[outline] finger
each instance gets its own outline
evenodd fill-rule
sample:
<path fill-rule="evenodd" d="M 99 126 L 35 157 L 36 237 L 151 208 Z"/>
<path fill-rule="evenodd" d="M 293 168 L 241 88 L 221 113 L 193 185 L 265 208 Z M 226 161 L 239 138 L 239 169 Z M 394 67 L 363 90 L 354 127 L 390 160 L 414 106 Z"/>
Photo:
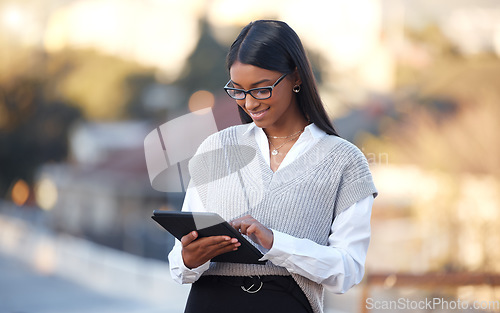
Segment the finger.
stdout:
<path fill-rule="evenodd" d="M 256 224 L 253 224 L 249 225 L 246 229 L 246 234 L 250 236 L 251 235 L 256 234 L 258 232 L 258 228 Z"/>
<path fill-rule="evenodd" d="M 232 220 L 230 224 L 235 228 L 238 230 L 240 229 L 242 221 L 246 220 L 253 217 L 249 216 L 251 215 L 246 215 L 241 217 L 240 217 L 236 219 Z"/>
<path fill-rule="evenodd" d="M 195 258 L 198 260 L 209 260 L 213 258 L 218 255 L 236 250 L 242 245 L 236 239 L 235 241 L 231 240 L 227 240 L 217 241 L 213 240 L 214 238 L 207 237 L 205 238 L 200 238 L 200 240 L 196 241 L 197 248 L 195 248 L 199 256 Z M 198 264 L 205 263 L 203 262 Z"/>
<path fill-rule="evenodd" d="M 208 241 L 207 239 L 206 245 L 209 246 L 215 246 L 224 247 L 224 246 L 238 243 L 238 239 L 227 236 L 214 236 L 210 237 L 207 237 Z"/>
<path fill-rule="evenodd" d="M 212 236 L 210 237 L 200 238 L 198 242 L 200 246 L 203 246 L 208 248 L 211 249 L 232 244 L 239 242 L 236 238 L 232 238 L 228 236 Z"/>
<path fill-rule="evenodd" d="M 231 226 L 237 230 L 239 230 L 241 225 L 240 221 L 236 220 L 230 222 Z"/>
<path fill-rule="evenodd" d="M 185 247 L 191 243 L 198 238 L 198 233 L 195 231 L 193 231 L 189 233 L 181 238 L 181 243 L 183 247 Z"/>
<path fill-rule="evenodd" d="M 252 226 L 256 221 L 255 219 L 251 218 L 242 221 L 240 227 L 240 232 L 243 234 L 247 234 L 248 232 L 248 228 Z"/>
<path fill-rule="evenodd" d="M 237 219 L 232 221 L 231 224 L 236 230 L 240 230 L 242 223 L 244 220 L 244 218 L 239 218 Z"/>
<path fill-rule="evenodd" d="M 270 230 L 259 224 L 252 224 L 247 230 L 247 236 L 248 236 L 255 242 L 259 244 L 268 249 L 270 249 L 271 248 L 273 244 L 274 238 L 272 230 Z"/>
<path fill-rule="evenodd" d="M 238 243 L 232 243 L 228 245 L 224 246 L 219 246 L 215 249 L 212 252 L 213 256 L 210 258 L 212 258 L 218 255 L 229 252 L 237 250 L 240 245 L 241 247 L 241 243 L 237 242 Z"/>
<path fill-rule="evenodd" d="M 242 223 L 240 226 L 240 229 L 239 230 L 241 234 L 245 234 L 246 236 L 246 231 L 248 227 L 248 225 Z"/>

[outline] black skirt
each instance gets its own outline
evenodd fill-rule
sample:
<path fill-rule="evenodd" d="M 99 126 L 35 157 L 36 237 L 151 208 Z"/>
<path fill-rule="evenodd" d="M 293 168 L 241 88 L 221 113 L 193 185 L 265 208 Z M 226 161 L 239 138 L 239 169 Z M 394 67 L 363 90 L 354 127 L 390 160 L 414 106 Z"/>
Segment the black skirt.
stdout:
<path fill-rule="evenodd" d="M 310 304 L 303 292 L 291 276 L 256 276 L 252 277 L 216 276 L 202 276 L 192 285 L 184 313 L 287 313 L 313 313 Z"/>

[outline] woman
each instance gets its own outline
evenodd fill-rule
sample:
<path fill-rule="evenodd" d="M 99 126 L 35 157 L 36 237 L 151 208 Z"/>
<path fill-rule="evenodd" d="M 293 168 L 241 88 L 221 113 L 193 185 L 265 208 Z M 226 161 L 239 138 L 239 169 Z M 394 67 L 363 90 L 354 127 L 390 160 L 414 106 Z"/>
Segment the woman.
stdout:
<path fill-rule="evenodd" d="M 323 289 L 341 294 L 362 280 L 364 272 L 364 264 L 370 236 L 370 217 L 373 200 L 377 193 L 365 158 L 355 146 L 340 138 L 328 118 L 318 94 L 311 68 L 299 38 L 287 24 L 279 21 L 260 20 L 251 23 L 244 28 L 231 46 L 227 59 L 230 80 L 225 87 L 226 93 L 236 101 L 242 120 L 245 124 L 228 128 L 209 137 L 198 149 L 197 155 L 209 155 L 210 151 L 225 151 L 208 158 L 193 158 L 190 163 L 191 187 L 187 190 L 183 211 L 213 211 L 218 213 L 243 234 L 248 236 L 264 254 L 265 265 L 210 262 L 217 255 L 238 249 L 240 243 L 234 238 L 219 236 L 197 239 L 197 232 L 192 232 L 177 242 L 169 256 L 172 278 L 181 283 L 193 283 L 185 312 L 323 312 Z M 254 149 L 255 155 L 248 156 L 249 148 Z"/>

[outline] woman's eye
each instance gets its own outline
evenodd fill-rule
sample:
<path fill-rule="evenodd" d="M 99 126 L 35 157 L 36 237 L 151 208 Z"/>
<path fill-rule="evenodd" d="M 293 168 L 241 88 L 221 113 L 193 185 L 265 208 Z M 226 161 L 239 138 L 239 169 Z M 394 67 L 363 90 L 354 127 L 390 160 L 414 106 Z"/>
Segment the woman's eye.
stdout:
<path fill-rule="evenodd" d="M 257 95 L 261 97 L 269 95 L 269 90 L 267 89 L 262 89 L 257 91 Z"/>

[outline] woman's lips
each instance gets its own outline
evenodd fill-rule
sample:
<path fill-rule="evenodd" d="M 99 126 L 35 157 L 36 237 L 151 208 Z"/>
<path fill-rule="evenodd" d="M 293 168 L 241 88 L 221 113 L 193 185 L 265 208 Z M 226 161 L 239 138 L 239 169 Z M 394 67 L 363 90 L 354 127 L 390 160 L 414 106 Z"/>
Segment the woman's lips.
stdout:
<path fill-rule="evenodd" d="M 258 111 L 256 112 L 249 112 L 249 114 L 253 120 L 258 120 L 262 119 L 269 109 L 268 107 L 267 109 Z"/>

